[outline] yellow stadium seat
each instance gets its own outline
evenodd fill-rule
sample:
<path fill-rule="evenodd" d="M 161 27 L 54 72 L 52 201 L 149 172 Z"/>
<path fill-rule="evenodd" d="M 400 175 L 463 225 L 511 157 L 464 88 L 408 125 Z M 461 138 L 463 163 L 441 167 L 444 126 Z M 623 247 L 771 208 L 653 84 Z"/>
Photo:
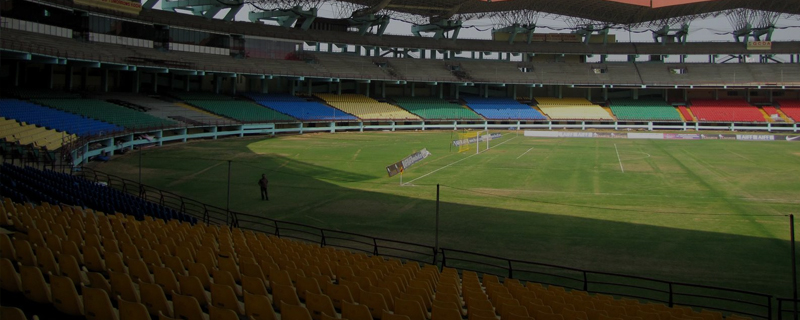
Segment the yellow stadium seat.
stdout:
<path fill-rule="evenodd" d="M 342 310 L 341 315 L 343 319 L 354 320 L 373 320 L 373 317 L 368 307 L 364 305 L 343 301 L 342 304 Z"/>
<path fill-rule="evenodd" d="M 82 297 L 78 294 L 74 284 L 70 278 L 62 276 L 52 275 L 50 279 L 52 298 L 53 303 L 57 310 L 68 315 L 79 316 L 84 316 L 84 313 Z"/>
<path fill-rule="evenodd" d="M 322 320 L 322 316 L 323 314 L 334 317 L 337 315 L 335 308 L 331 299 L 327 295 L 307 292 L 306 299 L 306 307 L 309 311 L 313 320 Z"/>
<path fill-rule="evenodd" d="M 28 299 L 35 302 L 43 304 L 52 304 L 52 299 L 50 287 L 46 282 L 40 269 L 32 266 L 20 266 L 20 275 L 23 295 Z"/>
<path fill-rule="evenodd" d="M 162 287 L 157 284 L 141 283 L 139 284 L 140 296 L 140 300 L 147 310 L 149 314 L 154 316 L 160 313 L 171 317 L 174 314 L 172 302 L 167 300 L 166 296 Z"/>
<path fill-rule="evenodd" d="M 237 297 L 233 290 L 229 285 L 218 284 L 214 283 L 216 284 L 212 284 L 211 291 L 211 297 L 212 305 L 221 308 L 232 310 L 241 315 L 245 314 L 244 308 L 244 304 L 238 301 Z"/>
<path fill-rule="evenodd" d="M 9 259 L 4 257 L 0 259 L 0 288 L 6 291 L 15 293 L 22 292 L 22 285 L 20 277 L 15 268 L 13 262 Z"/>
<path fill-rule="evenodd" d="M 194 297 L 178 294 L 173 294 L 172 298 L 174 307 L 175 318 L 187 320 L 209 320 L 208 315 L 203 312 L 198 301 Z"/>
<path fill-rule="evenodd" d="M 194 276 L 178 276 L 178 279 L 180 286 L 181 291 L 180 294 L 189 296 L 194 297 L 201 306 L 205 306 L 209 304 L 211 299 L 210 293 L 205 291 L 201 282 L 200 279 Z M 172 292 L 171 295 L 174 296 L 178 292 Z"/>
<path fill-rule="evenodd" d="M 112 305 L 108 295 L 105 290 L 88 287 L 82 287 L 82 292 L 85 315 L 88 320 L 119 320 L 119 316 L 118 312 Z"/>
<path fill-rule="evenodd" d="M 284 302 L 281 302 L 281 320 L 312 320 L 311 316 L 308 310 L 304 307 L 300 305 L 296 305 L 288 304 Z"/>
<path fill-rule="evenodd" d="M 425 320 L 428 318 L 427 313 L 423 308 L 418 301 L 404 299 L 402 298 L 396 298 L 395 301 L 395 309 L 393 313 L 408 316 L 412 320 Z"/>
<path fill-rule="evenodd" d="M 150 320 L 150 316 L 146 307 L 142 303 L 127 301 L 123 299 L 118 299 L 118 301 L 120 320 Z"/>
<path fill-rule="evenodd" d="M 246 316 L 256 320 L 276 320 L 277 317 L 268 296 L 264 295 L 256 295 L 245 292 L 244 297 L 245 312 Z"/>

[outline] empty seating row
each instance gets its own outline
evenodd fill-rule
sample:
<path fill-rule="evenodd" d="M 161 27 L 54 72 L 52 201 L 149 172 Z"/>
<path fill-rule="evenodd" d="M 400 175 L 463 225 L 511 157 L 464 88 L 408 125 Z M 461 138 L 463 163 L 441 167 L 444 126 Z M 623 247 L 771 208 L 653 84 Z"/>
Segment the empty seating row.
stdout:
<path fill-rule="evenodd" d="M 514 99 L 508 98 L 488 98 L 473 96 L 462 96 L 462 100 L 464 100 L 470 108 L 483 117 L 490 120 L 507 120 L 511 119 L 520 120 L 546 120 L 547 118 L 538 111 L 525 104 L 520 103 Z"/>
<path fill-rule="evenodd" d="M 324 94 L 320 93 L 315 95 L 323 100 L 328 104 L 336 108 L 365 120 L 420 120 L 419 117 L 403 109 L 393 105 L 375 100 L 360 94 L 344 94 L 340 95 L 334 94 Z"/>
<path fill-rule="evenodd" d="M 286 94 L 272 94 L 246 93 L 245 96 L 253 100 L 260 105 L 265 106 L 304 121 L 356 121 L 359 119 L 350 114 L 315 101 L 309 101 L 306 99 Z"/>
<path fill-rule="evenodd" d="M 196 222 L 195 218 L 160 205 L 152 203 L 110 187 L 75 176 L 50 170 L 39 170 L 32 167 L 18 167 L 4 162 L 0 167 L 1 178 L 0 184 L 20 191 L 29 199 L 37 201 L 45 201 L 56 204 L 65 203 L 72 205 L 88 206 L 106 212 L 119 212 L 128 214 L 141 219 L 145 216 L 151 216 L 163 219 L 177 219 L 181 221 L 187 221 Z"/>
<path fill-rule="evenodd" d="M 424 119 L 437 120 L 483 120 L 480 116 L 473 111 L 461 105 L 448 102 L 442 99 L 430 97 L 393 97 L 392 100 L 401 107 L 419 116 Z"/>
<path fill-rule="evenodd" d="M 123 131 L 122 127 L 116 125 L 71 113 L 46 107 L 25 101 L 13 99 L 0 99 L 0 116 L 60 131 L 63 131 L 81 136 L 113 133 L 117 131 Z"/>
<path fill-rule="evenodd" d="M 277 111 L 248 101 L 226 100 L 228 101 L 214 100 L 187 100 L 186 102 L 191 105 L 205 110 L 215 114 L 243 122 L 265 122 L 288 121 L 293 121 L 293 118 Z"/>
<path fill-rule="evenodd" d="M 618 120 L 640 120 L 681 121 L 680 115 L 674 107 L 664 101 L 658 100 L 644 100 L 622 99 L 615 99 L 610 102 L 609 106 Z"/>
<path fill-rule="evenodd" d="M 718 100 L 692 99 L 690 109 L 698 121 L 734 122 L 766 122 L 764 115 L 760 111 L 757 107 L 750 105 L 746 100 Z"/>
<path fill-rule="evenodd" d="M 784 114 L 792 119 L 797 122 L 800 121 L 800 100 L 781 100 L 778 102 L 780 109 Z"/>
<path fill-rule="evenodd" d="M 16 143 L 20 145 L 30 145 L 36 148 L 42 148 L 46 150 L 56 150 L 68 143 L 77 139 L 76 136 L 54 130 L 41 127 L 32 124 L 22 123 L 12 120 L 0 117 L 0 140 L 10 143 Z"/>
<path fill-rule="evenodd" d="M 551 119 L 566 120 L 615 120 L 609 113 L 600 106 L 596 105 L 585 99 L 581 98 L 561 98 L 563 99 L 548 97 L 536 97 L 537 106 Z"/>
<path fill-rule="evenodd" d="M 110 123 L 130 129 L 135 129 L 165 127 L 175 126 L 177 123 L 171 120 L 158 118 L 148 114 L 130 109 L 111 103 L 104 101 L 92 99 L 38 99 L 32 101 L 46 106 Z"/>
<path fill-rule="evenodd" d="M 12 237 L 0 235 L 1 276 L 4 290 L 22 293 L 33 302 L 51 304 L 67 315 L 84 315 L 89 319 L 146 319 L 150 316 L 169 319 L 236 319 L 240 316 L 276 320 L 276 310 L 284 320 L 446 320 L 619 319 L 628 320 L 663 319 L 722 320 L 722 313 L 706 311 L 698 312 L 686 307 L 672 307 L 630 299 L 617 300 L 610 296 L 518 281 L 485 274 L 480 279 L 477 273 L 433 266 L 410 263 L 288 240 L 240 229 L 147 218 L 140 220 L 120 214 L 106 215 L 77 207 L 19 204 L 4 199 L 0 214 L 0 226 L 17 231 Z M 729 315 L 726 319 L 744 319 Z"/>

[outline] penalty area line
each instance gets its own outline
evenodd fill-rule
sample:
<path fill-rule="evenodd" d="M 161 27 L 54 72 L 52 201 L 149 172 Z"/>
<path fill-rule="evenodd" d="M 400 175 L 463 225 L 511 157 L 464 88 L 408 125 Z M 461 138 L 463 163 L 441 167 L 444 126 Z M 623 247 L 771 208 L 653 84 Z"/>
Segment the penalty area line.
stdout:
<path fill-rule="evenodd" d="M 525 152 L 516 158 L 517 159 L 521 158 L 523 156 L 533 149 L 533 147 L 530 148 Z"/>
<path fill-rule="evenodd" d="M 428 176 L 439 171 L 448 167 L 471 158 L 472 157 L 487 151 L 486 148 L 485 150 L 479 153 L 468 156 L 467 157 L 449 164 L 442 167 L 412 180 L 405 183 L 402 185 L 407 185 L 413 183 L 413 182 Z M 516 138 L 517 137 L 514 137 L 510 139 L 496 145 L 493 147 L 495 148 L 503 144 Z"/>
<path fill-rule="evenodd" d="M 617 146 L 618 145 L 614 144 L 617 157 L 618 157 L 618 161 L 620 166 L 621 172 L 624 173 L 624 169 L 621 160 L 618 150 Z"/>

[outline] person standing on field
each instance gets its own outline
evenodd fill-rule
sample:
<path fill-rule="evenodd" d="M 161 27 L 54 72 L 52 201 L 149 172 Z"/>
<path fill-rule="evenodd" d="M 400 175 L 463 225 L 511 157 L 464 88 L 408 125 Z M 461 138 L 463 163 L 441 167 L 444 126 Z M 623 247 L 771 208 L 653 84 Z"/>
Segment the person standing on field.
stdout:
<path fill-rule="evenodd" d="M 260 185 L 262 201 L 263 200 L 269 201 L 268 194 L 268 180 L 265 174 L 262 174 L 262 177 L 258 182 L 259 187 Z"/>

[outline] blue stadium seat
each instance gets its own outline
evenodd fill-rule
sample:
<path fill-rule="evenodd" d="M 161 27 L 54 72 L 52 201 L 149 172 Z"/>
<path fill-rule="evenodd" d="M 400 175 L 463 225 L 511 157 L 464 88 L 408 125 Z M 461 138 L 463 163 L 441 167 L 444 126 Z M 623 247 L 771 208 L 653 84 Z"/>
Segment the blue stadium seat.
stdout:
<path fill-rule="evenodd" d="M 352 115 L 318 102 L 311 101 L 298 97 L 287 94 L 274 94 L 246 93 L 245 96 L 253 100 L 260 105 L 267 107 L 301 120 L 308 121 L 356 121 L 359 119 Z"/>
<path fill-rule="evenodd" d="M 514 99 L 508 98 L 487 98 L 472 96 L 463 96 L 462 98 L 471 109 L 485 118 L 491 120 L 546 120 L 547 118 L 538 111 L 527 105 L 520 103 Z"/>
<path fill-rule="evenodd" d="M 0 116 L 11 119 L 52 129 L 82 136 L 102 134 L 106 134 L 111 132 L 122 131 L 122 127 L 93 119 L 70 113 L 46 107 L 25 101 L 13 99 L 0 99 Z"/>

